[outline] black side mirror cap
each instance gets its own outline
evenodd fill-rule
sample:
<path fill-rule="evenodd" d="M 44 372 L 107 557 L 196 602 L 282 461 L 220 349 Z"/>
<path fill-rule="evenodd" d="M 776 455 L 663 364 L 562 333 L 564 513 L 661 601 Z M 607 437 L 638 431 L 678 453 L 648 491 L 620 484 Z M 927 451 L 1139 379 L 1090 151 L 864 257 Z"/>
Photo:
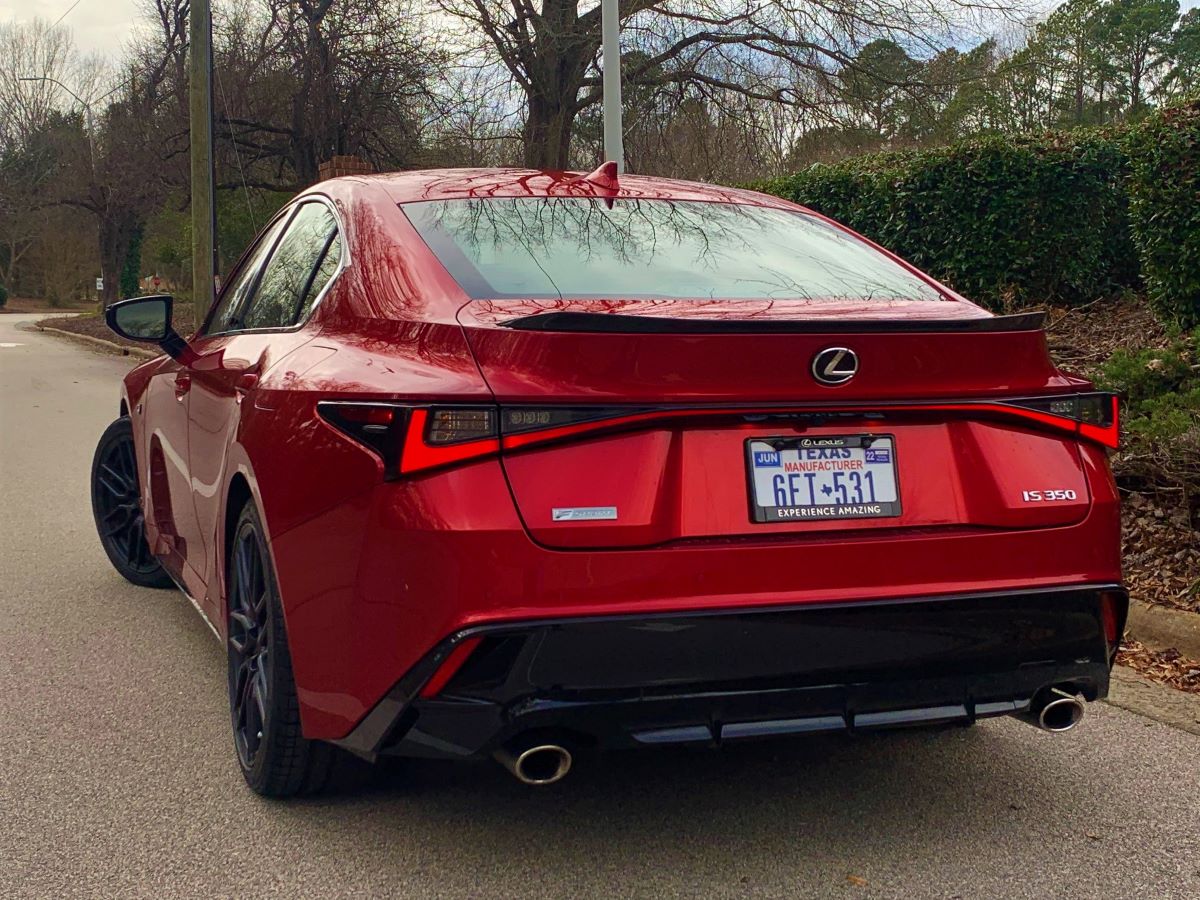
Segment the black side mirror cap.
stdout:
<path fill-rule="evenodd" d="M 187 342 L 172 327 L 173 296 L 162 294 L 133 298 L 115 303 L 105 309 L 105 320 L 108 327 L 118 335 L 132 341 L 156 344 L 172 358 L 186 362 L 185 357 L 192 355 Z"/>

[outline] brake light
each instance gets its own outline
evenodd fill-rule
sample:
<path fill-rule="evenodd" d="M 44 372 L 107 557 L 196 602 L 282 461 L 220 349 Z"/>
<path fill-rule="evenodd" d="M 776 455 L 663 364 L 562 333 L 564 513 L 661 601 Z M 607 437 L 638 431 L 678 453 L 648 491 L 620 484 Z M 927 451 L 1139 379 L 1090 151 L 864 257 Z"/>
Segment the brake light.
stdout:
<path fill-rule="evenodd" d="M 390 404 L 351 402 L 320 402 L 318 406 L 319 415 L 335 428 L 378 454 L 384 462 L 385 475 L 398 471 L 400 439 L 408 420 L 409 410 L 401 406 Z"/>
<path fill-rule="evenodd" d="M 1078 435 L 1115 449 L 1119 444 L 1119 403 L 1117 395 L 1105 392 L 1093 392 L 1045 398 L 1024 399 L 1011 401 L 1010 405 L 1023 409 L 1045 413 L 1054 419 L 1071 421 Z"/>
<path fill-rule="evenodd" d="M 581 407 L 409 406 L 395 403 L 323 401 L 317 405 L 321 416 L 337 429 L 377 453 L 383 460 L 386 479 L 427 471 L 496 454 L 501 450 L 516 450 L 599 432 L 642 427 L 673 419 L 724 416 L 781 415 L 822 417 L 834 413 L 878 416 L 890 413 L 957 412 L 972 415 L 992 415 L 1023 420 L 1115 448 L 1119 441 L 1118 400 L 1112 393 L 1091 392 L 1030 398 L 914 403 L 839 404 L 836 409 L 822 405 L 710 407 Z"/>
<path fill-rule="evenodd" d="M 399 471 L 404 475 L 494 454 L 500 450 L 500 442 L 496 433 L 494 410 L 490 408 L 454 408 L 413 409 L 402 450 Z"/>
<path fill-rule="evenodd" d="M 383 462 L 385 478 L 392 480 L 402 475 L 431 469 L 496 453 L 500 449 L 496 429 L 496 413 L 493 407 L 408 407 L 401 404 L 324 401 L 317 404 L 320 416 L 340 431 L 379 455 Z"/>

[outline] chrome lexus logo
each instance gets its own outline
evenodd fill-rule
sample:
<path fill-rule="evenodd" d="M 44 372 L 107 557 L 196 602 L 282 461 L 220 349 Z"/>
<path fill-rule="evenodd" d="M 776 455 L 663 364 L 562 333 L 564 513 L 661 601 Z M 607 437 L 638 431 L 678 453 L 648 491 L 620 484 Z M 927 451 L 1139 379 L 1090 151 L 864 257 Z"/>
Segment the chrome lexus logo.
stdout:
<path fill-rule="evenodd" d="M 828 385 L 840 385 L 850 380 L 858 372 L 858 359 L 854 351 L 843 347 L 831 347 L 820 351 L 815 356 L 812 363 L 812 374 L 818 382 Z"/>

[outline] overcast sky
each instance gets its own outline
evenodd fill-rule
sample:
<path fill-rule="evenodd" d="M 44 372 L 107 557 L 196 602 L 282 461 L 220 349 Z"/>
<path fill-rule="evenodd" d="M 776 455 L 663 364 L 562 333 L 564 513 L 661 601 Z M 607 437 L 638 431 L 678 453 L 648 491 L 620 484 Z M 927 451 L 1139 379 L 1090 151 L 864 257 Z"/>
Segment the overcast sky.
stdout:
<path fill-rule="evenodd" d="M 98 52 L 110 57 L 117 57 L 137 18 L 138 0 L 79 0 L 78 5 L 64 18 L 64 23 L 71 27 L 77 47 L 84 53 Z M 26 21 L 40 17 L 51 22 L 57 19 L 71 7 L 75 0 L 0 0 L 0 21 Z M 1184 10 L 1200 5 L 1200 0 L 1182 0 L 1181 4 Z M 1046 6 L 1056 5 L 1050 0 Z"/>

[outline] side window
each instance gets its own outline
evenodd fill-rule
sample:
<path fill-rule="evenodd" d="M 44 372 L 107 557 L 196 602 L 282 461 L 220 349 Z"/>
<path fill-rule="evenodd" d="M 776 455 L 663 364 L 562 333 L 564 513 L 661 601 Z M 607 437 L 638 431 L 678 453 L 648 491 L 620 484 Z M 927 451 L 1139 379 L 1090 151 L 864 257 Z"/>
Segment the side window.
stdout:
<path fill-rule="evenodd" d="M 331 236 L 337 231 L 333 215 L 323 203 L 311 202 L 301 205 L 289 224 L 267 264 L 247 308 L 241 315 L 238 327 L 249 329 L 289 327 L 297 322 L 308 296 L 310 286 L 321 273 L 317 270 L 326 258 Z"/>
<path fill-rule="evenodd" d="M 342 247 L 340 234 L 335 230 L 329 235 L 323 256 L 314 273 L 308 288 L 304 296 L 301 300 L 297 321 L 305 319 L 312 310 L 317 300 L 335 273 L 340 262 Z"/>
<path fill-rule="evenodd" d="M 262 263 L 289 217 L 284 215 L 272 225 L 261 237 L 235 278 L 226 286 L 210 321 L 207 333 L 214 334 L 228 331 L 238 327 L 235 317 L 253 288 Z"/>

